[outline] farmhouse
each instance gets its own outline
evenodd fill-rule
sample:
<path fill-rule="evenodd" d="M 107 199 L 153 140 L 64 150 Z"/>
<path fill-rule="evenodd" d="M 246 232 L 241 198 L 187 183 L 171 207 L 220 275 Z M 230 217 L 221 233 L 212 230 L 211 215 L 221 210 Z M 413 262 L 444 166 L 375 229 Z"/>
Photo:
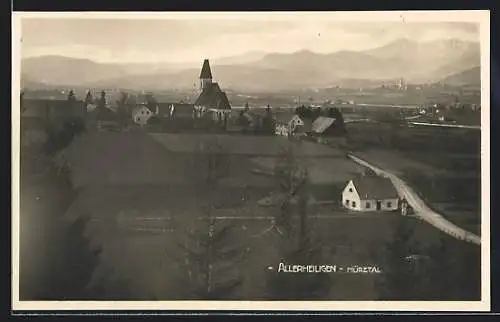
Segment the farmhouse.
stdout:
<path fill-rule="evenodd" d="M 390 179 L 377 176 L 365 175 L 360 176 L 360 177 L 350 180 L 345 187 L 342 193 L 342 203 L 347 209 L 359 211 L 393 211 L 399 209 L 399 196 Z"/>
<path fill-rule="evenodd" d="M 280 136 L 299 135 L 303 135 L 307 133 L 311 132 L 312 126 L 312 121 L 306 118 L 301 118 L 299 115 L 295 114 L 292 116 L 288 115 L 282 118 L 280 117 L 277 118 L 275 124 L 275 134 Z"/>
<path fill-rule="evenodd" d="M 230 116 L 231 111 L 231 107 L 228 99 L 226 93 L 221 90 L 218 83 L 212 82 L 212 75 L 208 59 L 205 59 L 202 68 L 200 75 L 200 85 L 201 93 L 196 101 L 194 105 L 195 112 L 194 113 L 194 118 L 202 118 L 207 112 L 211 113 L 211 119 L 225 128 L 227 124 L 227 121 Z"/>

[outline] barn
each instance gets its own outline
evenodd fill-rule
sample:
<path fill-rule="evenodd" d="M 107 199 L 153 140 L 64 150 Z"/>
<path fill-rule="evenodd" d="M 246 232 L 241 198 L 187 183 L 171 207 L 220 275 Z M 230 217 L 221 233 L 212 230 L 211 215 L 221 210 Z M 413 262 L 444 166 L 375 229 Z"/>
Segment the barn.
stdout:
<path fill-rule="evenodd" d="M 317 118 L 316 118 L 312 124 L 312 134 L 318 136 L 331 136 L 335 134 L 335 125 L 336 119 L 334 118 L 321 116 Z"/>
<path fill-rule="evenodd" d="M 344 207 L 350 210 L 361 211 L 394 211 L 399 209 L 399 196 L 390 179 L 373 175 L 362 175 L 349 181 L 342 192 L 342 203 Z"/>

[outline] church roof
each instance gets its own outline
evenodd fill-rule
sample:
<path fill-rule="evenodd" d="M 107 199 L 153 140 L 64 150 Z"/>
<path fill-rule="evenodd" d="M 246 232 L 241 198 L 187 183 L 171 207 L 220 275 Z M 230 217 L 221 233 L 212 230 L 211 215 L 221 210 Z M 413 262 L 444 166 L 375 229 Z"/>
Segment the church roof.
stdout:
<path fill-rule="evenodd" d="M 196 101 L 194 105 L 201 106 L 205 106 L 206 108 L 221 109 L 231 109 L 229 101 L 226 94 L 222 91 L 217 83 L 211 83 L 206 86 Z"/>
<path fill-rule="evenodd" d="M 212 78 L 212 75 L 208 59 L 205 59 L 203 63 L 202 69 L 200 75 L 200 79 Z"/>
<path fill-rule="evenodd" d="M 231 107 L 229 101 L 225 92 L 219 92 L 216 97 L 215 101 L 213 105 L 215 105 L 214 108 L 219 109 L 231 109 Z"/>

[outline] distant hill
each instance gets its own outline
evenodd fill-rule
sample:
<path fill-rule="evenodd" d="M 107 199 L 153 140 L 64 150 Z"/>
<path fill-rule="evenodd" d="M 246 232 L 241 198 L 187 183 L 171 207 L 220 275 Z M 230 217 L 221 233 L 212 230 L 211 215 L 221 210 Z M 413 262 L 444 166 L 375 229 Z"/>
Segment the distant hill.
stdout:
<path fill-rule="evenodd" d="M 23 59 L 21 65 L 21 72 L 23 76 L 28 77 L 33 81 L 54 85 L 65 85 L 72 86 L 81 84 L 87 82 L 92 82 L 102 78 L 107 78 L 123 76 L 127 75 L 125 69 L 117 65 L 97 63 L 87 59 L 79 59 L 60 56 L 43 56 L 38 57 Z"/>
<path fill-rule="evenodd" d="M 240 55 L 220 58 L 210 60 L 212 61 L 214 65 L 235 65 L 248 63 L 260 60 L 261 59 L 265 56 L 266 56 L 266 52 L 260 51 L 251 51 Z"/>
<path fill-rule="evenodd" d="M 405 39 L 400 39 L 384 46 L 360 52 L 350 51 L 343 51 L 327 54 L 320 54 L 305 50 L 293 53 L 277 53 L 251 52 L 242 55 L 217 59 L 211 59 L 212 71 L 216 80 L 220 82 L 222 87 L 238 90 L 277 90 L 313 87 L 323 87 L 344 86 L 351 83 L 362 84 L 378 83 L 382 81 L 403 77 L 410 81 L 418 82 L 437 81 L 447 76 L 479 65 L 479 43 L 452 39 L 420 43 Z M 53 85 L 82 86 L 126 87 L 141 89 L 154 89 L 169 88 L 192 89 L 197 80 L 203 57 L 200 57 L 200 62 L 179 65 L 166 63 L 136 64 L 102 64 L 87 60 L 56 56 L 35 57 L 22 60 L 22 73 L 32 81 Z"/>
<path fill-rule="evenodd" d="M 480 67 L 476 67 L 457 73 L 448 76 L 441 80 L 441 83 L 450 85 L 459 86 L 470 85 L 477 86 L 481 86 L 481 80 Z"/>

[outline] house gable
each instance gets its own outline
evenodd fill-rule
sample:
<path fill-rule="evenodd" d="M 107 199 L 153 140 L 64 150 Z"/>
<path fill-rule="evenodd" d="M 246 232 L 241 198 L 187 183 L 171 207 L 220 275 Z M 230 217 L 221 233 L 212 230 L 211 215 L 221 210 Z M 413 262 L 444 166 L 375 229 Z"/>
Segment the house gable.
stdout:
<path fill-rule="evenodd" d="M 145 106 L 140 106 L 133 110 L 132 114 L 135 116 L 140 115 L 150 116 L 154 113 Z"/>
<path fill-rule="evenodd" d="M 360 209 L 361 205 L 361 200 L 358 192 L 353 181 L 354 180 L 350 180 L 345 187 L 342 193 L 342 204 L 346 207 L 352 209 Z"/>
<path fill-rule="evenodd" d="M 350 180 L 345 187 L 342 193 L 344 195 L 350 195 L 354 197 L 356 197 L 357 200 L 361 200 L 360 196 L 353 181 L 354 180 Z"/>
<path fill-rule="evenodd" d="M 303 126 L 304 124 L 303 120 L 297 115 L 294 115 L 289 122 L 289 124 L 291 127 L 298 126 Z"/>

